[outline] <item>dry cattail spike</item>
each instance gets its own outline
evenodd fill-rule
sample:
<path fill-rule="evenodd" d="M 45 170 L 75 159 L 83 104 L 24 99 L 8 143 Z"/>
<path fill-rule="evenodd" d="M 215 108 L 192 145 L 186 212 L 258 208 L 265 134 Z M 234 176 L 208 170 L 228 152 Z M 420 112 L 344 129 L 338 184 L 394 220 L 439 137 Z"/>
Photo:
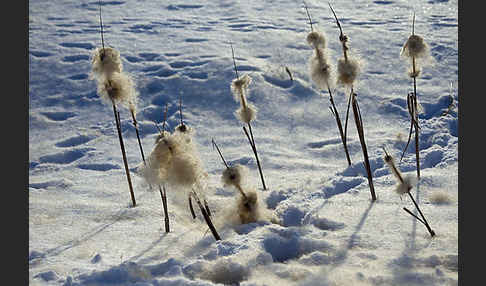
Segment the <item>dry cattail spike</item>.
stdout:
<path fill-rule="evenodd" d="M 237 210 L 240 221 L 241 224 L 245 224 L 258 221 L 259 217 L 259 213 L 258 198 L 256 192 L 250 190 L 246 196 L 242 196 L 238 198 L 237 205 Z"/>
<path fill-rule="evenodd" d="M 332 73 L 331 67 L 328 63 L 328 59 L 324 49 L 315 48 L 313 55 L 310 59 L 309 62 L 310 75 L 312 80 L 320 90 L 325 90 L 330 88 L 329 84 L 332 82 L 331 77 L 332 76 L 331 71 Z"/>
<path fill-rule="evenodd" d="M 92 63 L 91 78 L 98 77 L 96 78 L 103 77 L 110 77 L 114 73 L 120 73 L 123 71 L 122 62 L 120 57 L 120 53 L 116 49 L 109 47 L 102 48 L 98 47 L 93 51 L 92 56 Z"/>
<path fill-rule="evenodd" d="M 338 83 L 344 85 L 348 86 L 352 86 L 355 81 L 360 73 L 361 68 L 359 60 L 352 58 L 347 57 L 349 58 L 347 59 L 341 58 L 338 60 L 337 67 L 338 78 L 337 79 Z"/>
<path fill-rule="evenodd" d="M 326 47 L 326 40 L 324 35 L 320 32 L 316 31 L 313 31 L 308 34 L 306 39 L 309 45 L 317 49 L 325 49 Z"/>

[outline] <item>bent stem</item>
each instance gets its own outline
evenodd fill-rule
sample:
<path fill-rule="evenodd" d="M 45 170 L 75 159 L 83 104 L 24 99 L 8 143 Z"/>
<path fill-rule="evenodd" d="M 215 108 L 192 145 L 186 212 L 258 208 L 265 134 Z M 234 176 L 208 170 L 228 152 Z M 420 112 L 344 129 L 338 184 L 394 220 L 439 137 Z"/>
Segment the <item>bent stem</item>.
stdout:
<path fill-rule="evenodd" d="M 201 202 L 197 194 L 193 189 L 190 194 L 190 196 L 193 196 L 197 203 L 204 218 L 216 241 L 221 240 L 221 239 L 214 225 L 211 220 L 210 216 L 207 211 L 206 209 Z M 194 214 L 193 217 L 195 217 Z"/>
<path fill-rule="evenodd" d="M 423 224 L 424 224 L 431 236 L 433 237 L 435 236 L 435 232 L 433 231 L 428 223 L 425 218 L 425 217 L 419 207 L 415 200 L 410 192 L 408 192 L 409 196 L 414 204 L 420 215 L 421 215 L 422 219 L 419 218 L 408 210 L 409 209 L 404 208 L 405 212 L 406 211 L 418 220 Z"/>
<path fill-rule="evenodd" d="M 351 166 L 351 161 L 346 142 L 346 137 L 343 131 L 342 123 L 341 122 L 338 111 L 335 105 L 331 91 L 328 84 L 328 93 L 329 91 L 331 106 L 332 104 L 331 112 L 334 116 L 335 117 L 338 128 L 343 145 L 346 156 L 347 162 L 348 160 L 348 165 Z"/>
<path fill-rule="evenodd" d="M 366 171 L 372 199 L 372 201 L 376 201 L 376 197 L 373 184 L 372 174 L 368 157 L 367 149 L 365 140 L 363 124 L 359 107 L 356 97 L 356 93 L 352 93 L 352 105 L 355 122 L 359 137 L 361 145 L 364 158 L 364 163 Z"/>
<path fill-rule="evenodd" d="M 415 134 L 415 147 L 416 161 L 417 177 L 420 178 L 420 167 L 419 144 L 419 130 L 420 128 L 418 122 L 418 113 L 417 109 L 418 107 L 416 95 L 413 93 L 409 93 L 407 97 L 407 105 L 410 117 L 411 117 L 411 123 L 410 127 L 408 140 L 406 145 L 402 153 L 401 161 L 409 145 L 411 138 L 412 132 L 412 128 L 414 128 Z"/>
<path fill-rule="evenodd" d="M 249 132 L 250 130 L 250 134 L 249 136 L 248 132 L 244 126 L 243 129 L 249 141 L 249 143 L 252 149 L 255 156 L 261 179 L 264 191 L 265 190 L 267 189 L 266 186 L 262 170 L 258 155 L 254 139 L 250 122 L 248 122 Z"/>
<path fill-rule="evenodd" d="M 126 156 L 125 147 L 123 142 L 123 138 L 122 138 L 120 122 L 119 113 L 117 110 L 116 106 L 113 102 L 113 110 L 115 118 L 118 134 L 121 150 L 126 174 L 130 192 L 133 207 L 137 206 L 136 205 L 135 195 L 134 194 L 131 180 Z"/>

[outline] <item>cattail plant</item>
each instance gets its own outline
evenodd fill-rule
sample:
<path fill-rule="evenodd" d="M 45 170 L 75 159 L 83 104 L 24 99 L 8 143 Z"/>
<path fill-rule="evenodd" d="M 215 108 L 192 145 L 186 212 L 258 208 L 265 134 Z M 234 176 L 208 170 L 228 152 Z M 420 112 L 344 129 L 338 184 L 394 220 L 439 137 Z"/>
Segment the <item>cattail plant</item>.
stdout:
<path fill-rule="evenodd" d="M 260 203 L 256 190 L 247 187 L 245 183 L 248 177 L 248 168 L 240 164 L 236 164 L 233 166 L 229 166 L 225 160 L 217 144 L 213 139 L 212 141 L 213 145 L 217 150 L 221 158 L 223 163 L 226 167 L 222 174 L 221 179 L 224 187 L 234 187 L 240 195 L 236 201 L 236 214 L 233 209 L 229 210 L 227 217 L 231 217 L 230 221 L 233 221 L 238 224 L 245 224 L 262 220 L 271 220 L 271 216 L 265 208 Z"/>
<path fill-rule="evenodd" d="M 347 161 L 349 166 L 351 165 L 351 161 L 344 134 L 340 117 L 337 109 L 335 105 L 330 85 L 333 81 L 332 76 L 332 70 L 328 58 L 328 51 L 326 48 L 326 39 L 323 33 L 318 31 L 315 31 L 313 27 L 313 23 L 307 6 L 304 1 L 304 5 L 310 24 L 311 30 L 306 39 L 308 44 L 313 48 L 314 52 L 309 62 L 310 74 L 312 80 L 320 90 L 328 90 L 331 105 L 330 109 L 332 114 L 336 120 L 337 125 L 343 145 Z"/>
<path fill-rule="evenodd" d="M 265 191 L 267 189 L 264 178 L 258 154 L 256 147 L 251 125 L 251 121 L 256 120 L 257 109 L 255 106 L 248 102 L 247 98 L 248 88 L 251 82 L 251 78 L 247 73 L 241 77 L 239 76 L 237 68 L 234 53 L 234 49 L 231 43 L 232 55 L 233 61 L 236 78 L 232 81 L 231 86 L 231 91 L 235 100 L 240 103 L 240 108 L 236 110 L 235 115 L 240 121 L 248 126 L 249 134 L 245 126 L 243 126 L 243 129 L 256 159 L 257 165 L 259 171 L 262 184 Z"/>
<path fill-rule="evenodd" d="M 403 46 L 400 53 L 401 57 L 409 60 L 411 64 L 408 74 L 413 80 L 413 93 L 409 94 L 407 98 L 408 108 L 411 119 L 411 126 L 409 134 L 409 140 L 403 152 L 404 155 L 410 141 L 412 130 L 412 126 L 414 127 L 415 135 L 415 143 L 416 165 L 417 177 L 420 178 L 419 134 L 419 116 L 418 118 L 419 104 L 417 98 L 417 78 L 421 73 L 422 66 L 427 63 L 430 58 L 429 48 L 428 45 L 421 36 L 415 34 L 414 24 L 415 26 L 415 13 L 413 14 L 412 29 L 411 34 Z"/>
<path fill-rule="evenodd" d="M 350 93 L 346 115 L 344 138 L 346 138 L 347 124 L 350 104 L 352 104 L 354 119 L 360 142 L 364 159 L 364 166 L 366 170 L 368 182 L 372 199 L 372 201 L 376 201 L 376 196 L 374 188 L 371 169 L 368 156 L 364 133 L 364 128 L 362 118 L 357 99 L 357 95 L 354 91 L 354 84 L 361 70 L 361 62 L 357 59 L 350 56 L 348 52 L 349 48 L 347 44 L 348 42 L 348 37 L 344 34 L 339 21 L 330 3 L 328 3 L 336 20 L 337 25 L 340 31 L 339 39 L 342 45 L 343 57 L 338 60 L 338 77 L 337 82 L 350 88 Z"/>
<path fill-rule="evenodd" d="M 147 166 L 142 168 L 140 172 L 147 182 L 162 185 L 166 184 L 175 190 L 178 190 L 185 194 L 185 198 L 189 198 L 189 207 L 193 218 L 196 218 L 191 199 L 195 199 L 200 208 L 204 218 L 216 240 L 221 239 L 217 233 L 215 228 L 211 221 L 211 213 L 207 202 L 204 195 L 205 184 L 208 174 L 203 170 L 202 162 L 192 139 L 194 132 L 192 128 L 188 128 L 183 132 L 181 128 L 177 128 L 171 133 L 164 131 L 158 136 L 155 146 L 147 160 Z M 167 198 L 165 192 L 163 198 L 166 210 Z M 188 130 L 192 130 L 191 134 Z"/>
<path fill-rule="evenodd" d="M 405 207 L 403 209 L 423 224 L 427 229 L 432 237 L 435 237 L 435 232 L 431 228 L 424 216 L 418 205 L 410 192 L 413 187 L 413 177 L 403 177 L 403 176 L 396 166 L 393 157 L 387 153 L 384 148 L 385 155 L 384 160 L 390 169 L 392 174 L 394 175 L 398 182 L 398 184 L 395 188 L 395 192 L 400 195 L 407 193 L 421 216 L 421 219 Z"/>
<path fill-rule="evenodd" d="M 121 104 L 131 110 L 135 106 L 137 94 L 133 81 L 130 76 L 123 72 L 122 64 L 119 52 L 113 48 L 109 48 L 104 46 L 103 28 L 101 12 L 101 0 L 100 1 L 100 17 L 101 37 L 102 47 L 94 49 L 92 56 L 92 68 L 90 78 L 97 80 L 97 92 L 104 101 L 112 105 L 124 164 L 133 207 L 136 207 L 136 202 L 127 161 L 125 148 L 121 130 L 120 115 L 116 105 Z"/>

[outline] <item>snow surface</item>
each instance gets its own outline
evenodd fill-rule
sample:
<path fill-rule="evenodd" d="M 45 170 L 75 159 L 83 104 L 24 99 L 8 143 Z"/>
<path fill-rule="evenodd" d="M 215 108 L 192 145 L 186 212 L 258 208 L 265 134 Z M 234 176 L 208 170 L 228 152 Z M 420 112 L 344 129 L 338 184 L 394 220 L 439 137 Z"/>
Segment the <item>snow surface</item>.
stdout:
<path fill-rule="evenodd" d="M 310 29 L 302 1 L 207 1 L 102 1 L 102 11 L 106 44 L 120 51 L 125 71 L 134 78 L 139 96 L 137 115 L 145 156 L 151 151 L 158 133 L 154 123 L 162 123 L 164 107 L 168 103 L 168 123 L 171 131 L 179 123 L 178 100 L 182 97 L 185 123 L 196 130 L 194 139 L 208 175 L 207 198 L 222 241 L 215 241 L 200 215 L 193 221 L 186 205 L 172 189 L 167 189 L 171 232 L 166 234 L 160 194 L 149 187 L 136 172 L 136 167 L 142 162 L 134 128 L 127 110 L 121 109 L 121 123 L 137 205 L 132 207 L 112 109 L 96 95 L 96 82 L 89 79 L 91 51 L 100 46 L 98 1 L 29 1 L 29 282 L 33 285 L 213 285 L 220 284 L 259 285 L 458 285 L 458 279 L 458 32 L 457 1 L 380 1 L 338 1 L 331 3 L 349 39 L 350 54 L 359 56 L 365 65 L 355 87 L 362 115 L 377 201 L 372 204 L 360 144 L 352 116 L 348 129 L 348 143 L 352 165 L 347 164 L 335 121 L 329 109 L 328 93 L 318 91 L 310 79 L 308 63 L 313 51 L 305 41 Z M 418 214 L 407 194 L 401 197 L 393 192 L 395 180 L 384 161 L 383 147 L 398 160 L 407 141 L 410 121 L 406 103 L 407 94 L 412 91 L 411 79 L 406 75 L 410 64 L 399 57 L 400 50 L 410 34 L 413 10 L 416 14 L 415 31 L 429 43 L 433 64 L 425 66 L 417 82 L 418 99 L 424 111 L 420 115 L 421 178 L 411 191 L 436 235 L 433 239 L 424 226 L 404 211 L 405 207 Z M 278 218 L 279 224 L 265 221 L 233 226 L 222 226 L 224 215 L 233 211 L 238 193 L 220 182 L 224 166 L 211 142 L 214 137 L 229 164 L 243 164 L 251 170 L 249 184 L 257 189 L 260 200 Z M 230 41 L 233 45 L 240 74 L 248 73 L 252 78 L 248 100 L 258 108 L 257 119 L 251 123 L 268 190 L 263 190 L 254 156 L 234 111 L 239 107 L 229 90 L 234 75 Z M 307 0 L 315 28 L 325 33 L 333 66 L 342 54 L 337 26 L 327 2 Z M 413 141 L 398 167 L 405 175 L 416 176 Z M 339 87 L 333 90 L 335 101 L 343 121 L 347 102 L 347 91 Z M 448 114 L 442 115 L 452 101 L 454 105 Z M 293 82 L 289 78 L 286 67 L 292 72 Z"/>

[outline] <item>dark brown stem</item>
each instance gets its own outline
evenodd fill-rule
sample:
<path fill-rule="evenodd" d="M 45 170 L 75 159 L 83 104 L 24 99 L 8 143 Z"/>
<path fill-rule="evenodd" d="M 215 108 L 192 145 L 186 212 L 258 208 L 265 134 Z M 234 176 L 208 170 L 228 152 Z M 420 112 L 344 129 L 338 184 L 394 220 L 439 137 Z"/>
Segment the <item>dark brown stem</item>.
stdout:
<path fill-rule="evenodd" d="M 250 122 L 248 122 L 249 132 L 250 130 L 250 135 L 248 135 L 248 133 L 245 127 L 243 127 L 243 129 L 249 141 L 251 147 L 254 153 L 259 171 L 263 187 L 264 190 L 268 189 L 266 187 L 266 186 L 262 170 L 258 155 L 254 139 Z"/>
<path fill-rule="evenodd" d="M 189 195 L 188 200 L 189 204 L 189 208 L 192 216 L 194 220 L 196 217 L 196 216 L 193 206 L 192 202 L 192 198 L 191 195 Z"/>
<path fill-rule="evenodd" d="M 423 221 L 421 221 L 426 227 L 432 237 L 435 236 L 435 233 L 431 228 L 427 222 L 424 215 L 423 214 L 420 209 L 418 205 L 413 197 L 410 192 L 408 192 L 409 196 L 414 204 L 416 208 L 417 209 L 421 216 Z"/>
<path fill-rule="evenodd" d="M 138 126 L 135 115 L 132 109 L 131 112 L 131 113 L 133 124 L 135 128 L 136 133 L 139 146 L 139 147 L 144 164 L 145 166 L 146 164 L 145 158 L 141 141 L 139 133 Z"/>
<path fill-rule="evenodd" d="M 168 207 L 167 202 L 167 198 L 165 186 L 163 186 L 163 190 L 159 184 L 159 191 L 161 196 L 164 213 L 165 229 L 166 233 L 170 232 L 169 220 Z"/>
<path fill-rule="evenodd" d="M 362 149 L 364 158 L 364 164 L 367 172 L 367 176 L 371 194 L 372 201 L 376 201 L 376 197 L 373 184 L 372 174 L 368 157 L 367 149 L 365 141 L 364 130 L 361 115 L 356 97 L 356 94 L 352 93 L 352 104 L 354 117 Z"/>
<path fill-rule="evenodd" d="M 342 45 L 343 52 L 344 58 L 346 62 L 348 61 L 347 52 L 348 49 L 347 44 L 347 37 L 343 32 L 342 28 L 338 19 L 335 12 L 330 3 L 329 2 L 329 6 L 334 16 L 338 27 L 340 31 L 340 34 L 339 39 Z"/>
<path fill-rule="evenodd" d="M 210 217 L 202 203 L 197 195 L 193 189 L 192 194 L 196 201 L 205 220 L 215 239 L 216 241 L 221 240 L 221 239 L 217 231 L 212 222 Z"/>
<path fill-rule="evenodd" d="M 137 206 L 136 205 L 135 195 L 134 194 L 131 180 L 126 156 L 125 147 L 123 141 L 121 130 L 119 114 L 116 108 L 116 106 L 113 102 L 113 108 L 118 134 L 121 150 L 126 174 L 130 192 L 133 207 Z"/>
<path fill-rule="evenodd" d="M 308 8 L 305 2 L 306 1 L 303 1 L 304 7 L 306 11 L 308 19 L 309 19 L 309 23 L 311 28 L 311 32 L 313 32 L 313 23 L 311 19 L 310 12 L 309 14 Z"/>
<path fill-rule="evenodd" d="M 216 148 L 223 162 L 226 167 L 226 168 L 230 168 L 229 167 L 224 158 L 219 148 L 213 138 L 212 141 L 213 147 L 217 147 Z"/>
<path fill-rule="evenodd" d="M 344 135 L 344 139 L 346 143 L 347 141 L 347 129 L 349 116 L 349 112 L 351 104 L 351 100 L 352 96 L 354 93 L 353 87 L 351 87 L 351 91 L 349 97 L 348 96 L 348 101 L 345 120 Z"/>
<path fill-rule="evenodd" d="M 100 24 L 101 32 L 100 30 L 101 36 L 102 45 L 103 51 L 103 57 L 100 59 L 103 60 L 105 48 L 104 45 L 103 28 L 101 12 L 101 0 L 99 2 L 99 12 Z"/>
<path fill-rule="evenodd" d="M 239 79 L 238 71 L 237 68 L 235 60 L 234 51 L 231 41 L 230 43 L 232 51 L 232 57 L 234 65 L 235 75 L 236 73 L 236 78 Z"/>
<path fill-rule="evenodd" d="M 346 142 L 346 139 L 344 135 L 343 129 L 339 115 L 338 111 L 335 105 L 331 91 L 328 85 L 328 91 L 330 96 L 330 100 L 332 107 L 331 111 L 334 116 L 335 117 L 338 128 L 345 152 L 347 161 L 348 161 L 348 165 L 351 166 L 351 161 Z"/>

